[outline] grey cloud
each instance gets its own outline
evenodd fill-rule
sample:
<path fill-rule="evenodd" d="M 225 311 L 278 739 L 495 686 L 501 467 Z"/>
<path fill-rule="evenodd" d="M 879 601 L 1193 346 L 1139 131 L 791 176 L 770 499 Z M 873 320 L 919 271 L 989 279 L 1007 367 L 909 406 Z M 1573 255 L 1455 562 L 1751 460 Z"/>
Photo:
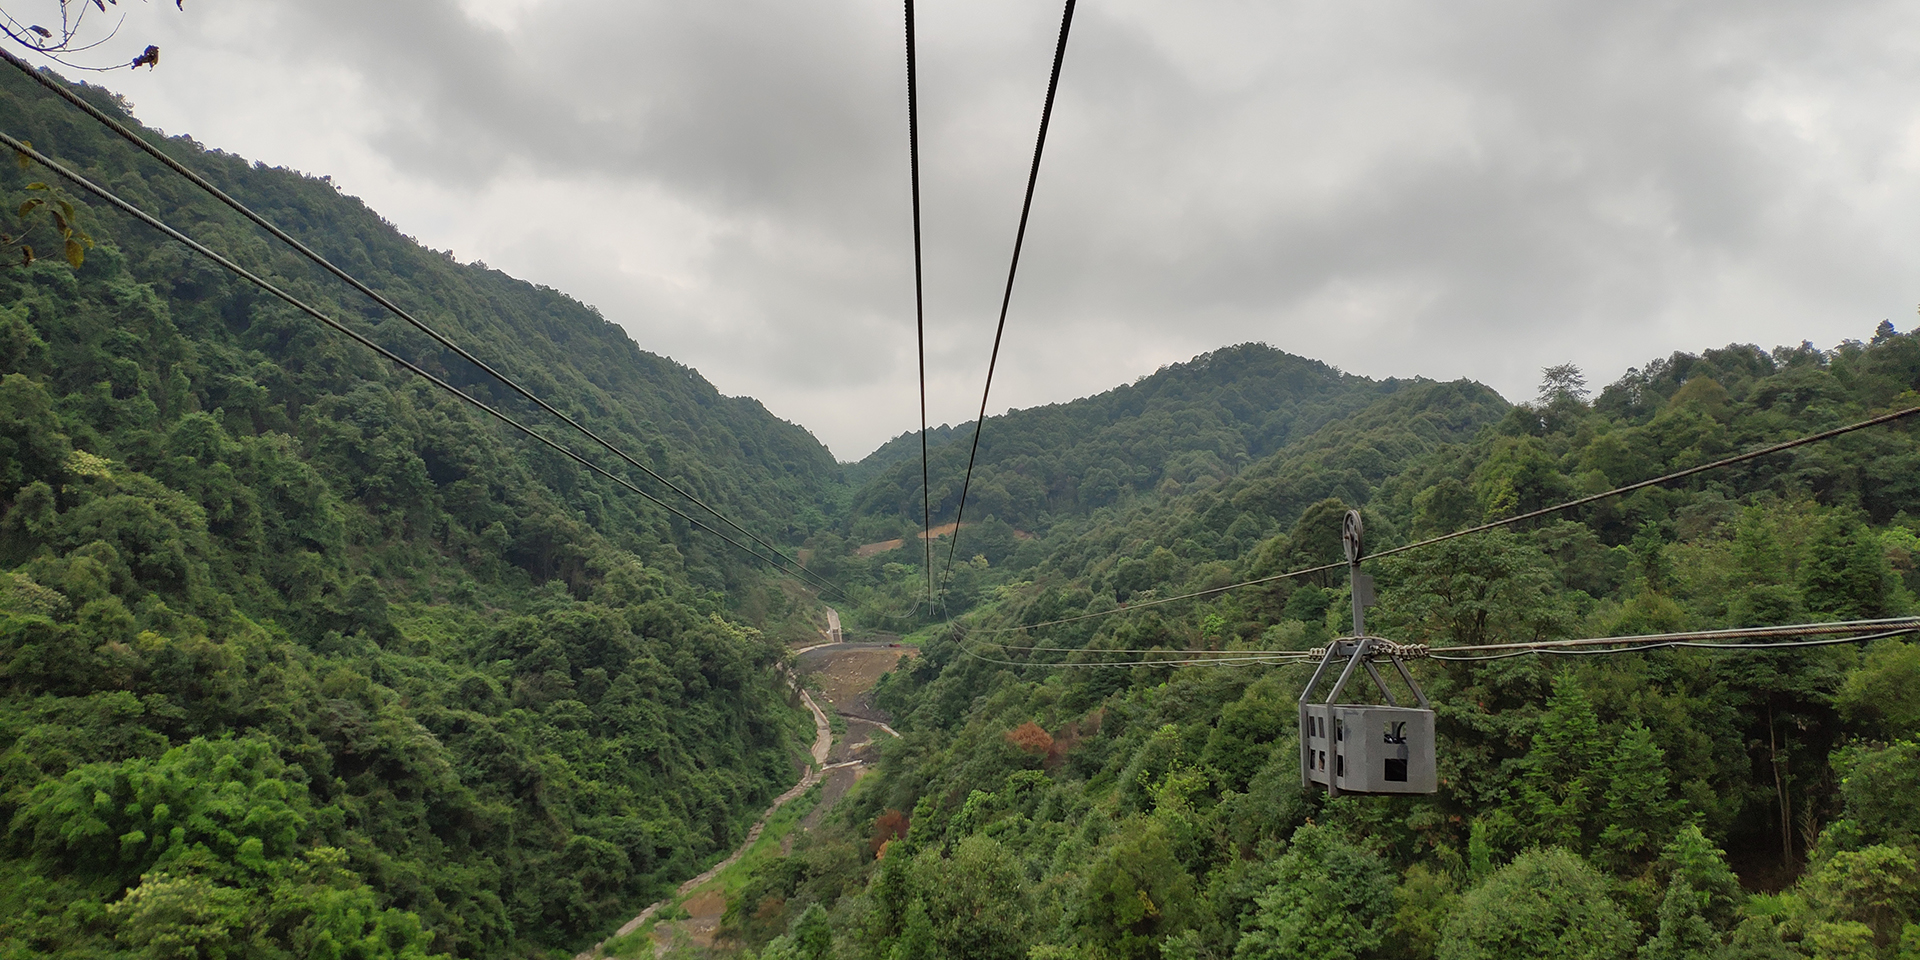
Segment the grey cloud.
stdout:
<path fill-rule="evenodd" d="M 1912 309 L 1920 244 L 1920 110 L 1912 104 L 1920 14 L 1895 2 L 1368 3 L 1090 0 L 1079 10 L 1010 324 L 995 408 L 1070 399 L 1225 343 L 1258 338 L 1371 375 L 1476 376 L 1512 396 L 1530 396 L 1539 367 L 1571 358 L 1599 383 L 1654 355 L 1735 341 L 1831 343 Z M 325 69 L 351 72 L 374 131 L 360 146 L 386 165 L 355 188 L 372 202 L 413 209 L 492 264 L 594 301 L 641 341 L 807 425 L 847 458 L 912 425 L 914 397 L 900 7 L 880 0 L 785 3 L 534 2 L 511 32 L 465 14 L 455 0 L 248 4 L 258 28 L 241 43 L 183 32 L 169 59 L 213 50 L 258 67 L 231 82 L 292 85 Z M 928 319 L 936 421 L 971 418 L 1003 281 L 1060 8 L 1023 0 L 920 3 Z M 164 118 L 177 131 L 217 118 L 220 97 L 172 97 L 203 112 Z M 497 203 L 568 211 L 506 232 Z M 658 251 L 674 251 L 671 271 L 627 268 Z M 299 154 L 260 158 L 303 167 Z"/>

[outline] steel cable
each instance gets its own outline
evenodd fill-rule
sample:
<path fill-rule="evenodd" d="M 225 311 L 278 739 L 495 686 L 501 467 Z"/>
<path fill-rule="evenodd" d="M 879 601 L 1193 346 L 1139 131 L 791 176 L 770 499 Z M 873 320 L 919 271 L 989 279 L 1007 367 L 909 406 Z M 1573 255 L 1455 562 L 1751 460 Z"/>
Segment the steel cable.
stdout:
<path fill-rule="evenodd" d="M 1427 658 L 1441 661 L 1471 663 L 1506 659 L 1525 656 L 1592 656 L 1637 653 L 1667 649 L 1701 649 L 1718 652 L 1766 652 L 1868 642 L 1910 634 L 1920 630 L 1920 625 L 1905 628 L 1862 635 L 1825 638 L 1814 640 L 1750 644 L 1727 644 L 1686 641 L 1660 641 L 1607 649 L 1528 648 L 1485 656 L 1455 656 L 1430 653 Z"/>
<path fill-rule="evenodd" d="M 1410 660 L 1421 659 L 1463 663 L 1489 662 L 1528 656 L 1597 656 L 1638 653 L 1670 649 L 1699 649 L 1717 652 L 1768 652 L 1862 643 L 1920 632 L 1920 621 L 1908 617 L 1890 621 L 1863 621 L 1649 635 L 1526 643 L 1479 645 L 1441 650 L 1507 651 L 1480 656 L 1457 656 L 1416 645 L 1392 645 L 1385 653 Z M 1232 665 L 1254 663 L 1314 662 L 1324 658 L 1326 647 L 1310 651 L 1178 651 L 1163 649 L 1012 647 L 986 643 L 1003 651 L 1016 650 L 1073 654 L 1136 654 L 1170 656 L 1191 655 L 1186 659 L 1072 662 L 1013 661 L 987 657 L 967 648 L 963 639 L 961 653 L 972 658 L 1001 665 L 1045 667 Z M 1906 622 L 1896 629 L 1838 637 L 1771 643 L 1716 643 L 1683 638 L 1706 636 L 1796 636 L 1832 632 L 1853 632 L 1869 624 Z M 1589 645 L 1594 649 L 1572 648 L 1573 644 Z"/>
<path fill-rule="evenodd" d="M 956 515 L 954 530 L 942 578 L 943 584 L 949 580 L 961 532 L 966 503 L 984 424 L 993 375 L 1001 345 L 1022 247 L 1036 185 L 1075 6 L 1075 0 L 1066 1 L 1027 186 L 988 368 L 979 414 L 975 422 L 975 430 Z"/>
<path fill-rule="evenodd" d="M 930 479 L 927 416 L 927 390 L 919 161 L 917 129 L 917 80 L 914 0 L 904 0 L 909 141 L 916 320 L 919 383 L 921 464 L 923 501 L 923 523 L 921 534 L 926 581 L 926 597 L 930 608 L 933 598 L 932 541 L 930 515 Z"/>
<path fill-rule="evenodd" d="M 1522 648 L 1557 648 L 1658 642 L 1699 641 L 1708 646 L 1713 640 L 1747 639 L 1788 636 L 1803 636 L 1896 628 L 1902 631 L 1920 631 L 1920 617 L 1903 617 L 1690 631 L 1659 634 L 1441 647 L 1419 646 L 1420 650 L 1440 649 L 1452 654 L 1467 652 L 1500 651 Z M 991 641 L 980 641 L 1011 652 L 1071 649 L 1058 647 L 1006 645 Z M 1163 652 L 1165 648 L 1099 648 L 1109 653 L 1144 653 Z M 1415 648 L 1397 644 L 1379 637 L 1372 637 L 1375 641 L 1405 651 Z M 1301 653 L 1302 651 L 1258 650 L 1233 652 L 1271 654 Z M 1414 652 L 1409 655 L 1415 659 L 1425 657 L 1426 653 Z M 1316 657 L 1324 648 L 1303 652 Z M 1211 654 L 1219 651 L 1186 651 L 1197 654 Z M 1352 636 L 1338 640 L 1353 640 Z"/>
<path fill-rule="evenodd" d="M 186 246 L 262 290 L 414 374 L 594 472 L 635 493 L 753 557 L 780 570 L 781 565 L 714 528 L 538 432 L 513 417 L 468 394 L 389 349 L 189 237 L 150 214 L 6 133 L 0 133 L 0 143 L 35 161 L 84 190 Z M 848 603 L 855 602 L 829 583 L 825 586 Z"/>
<path fill-rule="evenodd" d="M 676 484 L 476 356 L 291 235 L 159 149 L 125 125 L 10 52 L 0 48 L 0 57 L 52 92 L 71 103 L 155 159 L 354 289 L 535 405 L 738 532 L 776 554 L 785 566 L 823 587 L 839 589 L 769 542 L 741 525 L 694 494 Z"/>

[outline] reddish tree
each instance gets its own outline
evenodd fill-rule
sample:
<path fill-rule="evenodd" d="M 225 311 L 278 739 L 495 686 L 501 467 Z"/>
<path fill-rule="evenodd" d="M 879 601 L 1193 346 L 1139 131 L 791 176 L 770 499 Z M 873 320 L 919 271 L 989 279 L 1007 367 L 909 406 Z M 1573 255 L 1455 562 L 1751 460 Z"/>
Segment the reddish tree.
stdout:
<path fill-rule="evenodd" d="M 876 820 L 870 846 L 870 850 L 876 859 L 883 857 L 885 849 L 891 841 L 905 838 L 908 832 L 910 821 L 907 815 L 898 810 L 889 809 Z"/>
<path fill-rule="evenodd" d="M 1052 744 L 1046 754 L 1043 766 L 1048 771 L 1056 770 L 1063 764 L 1066 757 L 1083 739 L 1096 735 L 1100 728 L 1104 715 L 1102 710 L 1097 709 L 1079 721 L 1068 722 L 1053 738 Z"/>
<path fill-rule="evenodd" d="M 1043 728 L 1033 721 L 1029 721 L 1005 734 L 1007 741 L 1019 750 L 1034 756 L 1045 757 L 1053 746 L 1053 737 Z"/>

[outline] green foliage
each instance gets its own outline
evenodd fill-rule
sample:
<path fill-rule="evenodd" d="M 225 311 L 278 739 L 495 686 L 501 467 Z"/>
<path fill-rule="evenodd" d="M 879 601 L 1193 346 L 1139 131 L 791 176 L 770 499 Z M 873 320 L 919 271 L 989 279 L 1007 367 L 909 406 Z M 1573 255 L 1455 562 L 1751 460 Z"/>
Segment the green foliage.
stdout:
<path fill-rule="evenodd" d="M 766 801 L 793 781 L 792 746 L 809 725 L 788 701 L 773 635 L 804 629 L 811 606 L 721 546 L 512 435 L 122 216 L 43 189 L 12 168 L 0 174 L 0 193 L 46 196 L 29 210 L 86 255 L 0 270 L 0 819 L 0 952 L 10 956 L 499 957 L 578 949 L 737 841 Z M 424 249 L 329 184 L 173 139 L 167 150 L 519 380 L 776 542 L 800 543 L 843 496 L 837 464 L 813 438 L 746 399 L 723 397 L 692 370 L 639 350 L 621 330 L 571 298 Z M 424 365 L 518 415 L 517 400 L 413 331 L 330 296 L 222 206 L 191 191 L 21 76 L 0 77 L 0 123 Z"/>
<path fill-rule="evenodd" d="M 35 853 L 72 871 L 112 878 L 129 887 L 147 869 L 165 869 L 178 862 L 205 864 L 232 877 L 269 872 L 271 863 L 289 858 L 312 815 L 306 795 L 288 785 L 286 767 L 263 739 L 209 741 L 197 738 L 151 761 L 136 757 L 121 763 L 90 764 L 36 786 L 16 813 L 11 829 L 30 838 Z"/>
<path fill-rule="evenodd" d="M 1408 868 L 1394 892 L 1394 911 L 1386 953 L 1418 960 L 1434 957 L 1447 920 L 1457 905 L 1459 897 L 1457 883 L 1451 874 L 1430 868 L 1427 864 L 1417 863 Z M 1492 873 L 1490 867 L 1483 876 Z"/>
<path fill-rule="evenodd" d="M 1595 823 L 1591 814 L 1604 789 L 1605 777 L 1601 767 L 1605 749 L 1595 708 L 1576 678 L 1565 674 L 1557 680 L 1539 730 L 1524 760 L 1525 775 L 1520 783 L 1529 804 L 1536 837 L 1543 842 L 1583 849 Z"/>
<path fill-rule="evenodd" d="M 1865 619 L 1884 616 L 1887 611 L 1890 576 L 1883 548 L 1853 517 L 1836 512 L 1825 521 L 1802 569 L 1802 592 L 1807 607 L 1811 612 L 1842 620 Z"/>
<path fill-rule="evenodd" d="M 1158 940 L 1182 930 L 1191 923 L 1190 906 L 1194 897 L 1193 882 L 1175 854 L 1174 838 L 1162 819 L 1146 819 L 1121 830 L 1114 842 L 1090 867 L 1082 903 L 1083 925 L 1091 939 L 1123 957 L 1153 956 Z"/>
<path fill-rule="evenodd" d="M 1574 853 L 1558 848 L 1526 852 L 1463 896 L 1444 933 L 1436 956 L 1441 960 L 1497 960 L 1516 956 L 1594 960 L 1627 957 L 1633 950 L 1637 931 L 1622 909 L 1608 897 L 1604 879 Z"/>
<path fill-rule="evenodd" d="M 1910 848 L 1920 847 L 1920 744 L 1908 739 L 1885 747 L 1860 750 L 1844 761 L 1841 791 L 1845 804 L 1847 831 L 1864 843 L 1891 842 Z"/>
<path fill-rule="evenodd" d="M 1690 907 L 1683 900 L 1682 907 L 1707 919 L 1717 930 L 1735 926 L 1737 908 L 1745 898 L 1736 876 L 1728 866 L 1721 850 L 1713 844 L 1694 823 L 1682 826 L 1663 851 L 1659 865 L 1666 874 L 1670 887 L 1684 884 L 1693 900 Z"/>
<path fill-rule="evenodd" d="M 1275 882 L 1259 897 L 1251 928 L 1240 940 L 1234 956 L 1254 960 L 1303 957 L 1349 960 L 1376 955 L 1384 940 L 1395 888 L 1386 861 L 1352 844 L 1325 826 L 1309 826 L 1296 831 L 1286 853 L 1275 863 Z"/>
<path fill-rule="evenodd" d="M 932 956 L 965 960 L 994 960 L 1023 957 L 1031 940 L 1031 906 L 1028 900 L 1028 883 L 1015 859 L 994 839 L 976 835 L 960 842 L 948 858 L 935 849 L 924 850 L 912 863 L 908 888 L 913 892 L 906 911 L 908 919 L 900 939 L 904 956 L 925 955 L 929 943 Z M 913 918 L 913 903 L 919 903 L 924 924 Z"/>
<path fill-rule="evenodd" d="M 1867 727 L 1877 736 L 1891 739 L 1920 737 L 1920 645 L 1898 640 L 1889 640 L 1876 645 L 1869 651 L 1862 667 L 1850 674 L 1839 695 L 1838 707 L 1848 718 Z"/>
<path fill-rule="evenodd" d="M 832 948 L 832 932 L 825 910 L 817 903 L 810 906 L 797 918 L 789 934 L 774 939 L 761 954 L 761 960 L 827 960 Z"/>
<path fill-rule="evenodd" d="M 1805 938 L 1821 953 L 1839 954 L 1886 950 L 1897 945 L 1905 928 L 1920 915 L 1920 869 L 1912 851 L 1887 845 L 1872 845 L 1856 851 L 1838 851 L 1816 867 L 1808 876 L 1803 886 L 1808 912 Z"/>
<path fill-rule="evenodd" d="M 1624 868 L 1650 860 L 1655 852 L 1665 845 L 1683 805 L 1671 798 L 1666 758 L 1644 725 L 1630 722 L 1604 765 L 1605 790 L 1602 820 L 1605 824 L 1598 837 L 1598 846 L 1607 859 Z"/>
<path fill-rule="evenodd" d="M 1425 551 L 1394 558 L 1386 564 L 1384 586 L 1391 585 L 1390 598 L 1381 615 L 1382 622 L 1457 645 L 1550 638 L 1561 635 L 1569 628 L 1567 612 L 1557 599 L 1552 566 L 1533 543 L 1506 531 L 1496 531 L 1480 537 L 1448 541 Z"/>
<path fill-rule="evenodd" d="M 1294 705 L 1277 683 L 1263 682 L 1252 685 L 1240 699 L 1225 706 L 1200 758 L 1202 763 L 1221 772 L 1224 788 L 1244 792 L 1252 779 L 1272 758 L 1276 744 L 1283 741 L 1298 717 Z"/>
<path fill-rule="evenodd" d="M 308 851 L 300 860 L 286 863 L 266 885 L 226 886 L 199 874 L 173 875 L 162 871 L 148 875 L 105 911 L 118 926 L 116 940 L 142 957 L 192 958 L 230 956 L 353 958 L 364 960 L 426 960 L 432 936 L 413 914 L 379 905 L 373 892 L 343 866 L 345 853 L 324 847 Z"/>
<path fill-rule="evenodd" d="M 1701 914 L 1700 897 L 1684 878 L 1677 878 L 1669 885 L 1660 908 L 1656 933 L 1639 951 L 1640 960 L 1689 960 L 1711 956 L 1721 943 L 1713 928 Z"/>

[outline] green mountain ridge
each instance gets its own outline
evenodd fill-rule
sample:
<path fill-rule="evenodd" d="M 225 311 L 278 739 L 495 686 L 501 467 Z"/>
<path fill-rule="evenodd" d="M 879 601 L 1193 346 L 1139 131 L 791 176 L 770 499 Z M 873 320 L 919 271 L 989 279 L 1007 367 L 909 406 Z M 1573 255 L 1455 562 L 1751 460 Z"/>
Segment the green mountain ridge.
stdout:
<path fill-rule="evenodd" d="M 1340 559 L 1340 518 L 1359 508 L 1373 549 L 1395 547 L 1920 402 L 1920 340 L 1889 325 L 1832 349 L 1729 347 L 1654 360 L 1592 395 L 1562 370 L 1527 404 L 1468 381 L 1370 380 L 1258 343 L 1224 347 L 1091 397 L 990 417 L 951 573 L 938 540 L 932 609 L 921 551 L 854 552 L 919 527 L 918 434 L 901 434 L 856 464 L 838 464 L 806 431 L 640 347 L 577 300 L 420 247 L 331 185 L 171 138 L 167 149 L 483 356 L 838 582 L 848 625 L 901 632 L 918 647 L 871 695 L 900 734 L 825 820 L 730 890 L 715 954 L 778 960 L 1229 958 L 1912 960 L 1920 954 L 1920 646 L 1906 639 L 1741 656 L 1693 650 L 1413 665 L 1436 707 L 1441 790 L 1432 796 L 1329 798 L 1298 783 L 1297 667 L 1252 659 L 1189 669 L 1148 662 L 1174 653 L 1308 651 L 1346 632 L 1345 578 L 1275 576 Z M 72 196 L 97 245 L 78 267 L 45 261 L 0 271 L 0 955 L 101 957 L 569 956 L 734 846 L 765 802 L 798 779 L 811 724 L 783 678 L 791 645 L 817 637 L 817 600 L 713 540 L 485 419 L 124 219 Z M 1367 562 L 1379 588 L 1371 630 L 1432 647 L 1908 615 L 1920 609 L 1920 449 L 1904 421 L 1531 522 Z M 528 412 L 482 374 L 349 295 L 22 78 L 0 79 L 0 124 L 494 404 Z M 932 437 L 936 524 L 952 519 L 972 432 L 964 423 Z M 7 167 L 0 188 L 14 210 L 41 174 Z"/>
<path fill-rule="evenodd" d="M 897 464 L 911 460 L 917 462 L 920 454 L 920 435 L 918 430 L 910 430 L 890 439 L 859 460 L 842 463 L 845 478 L 850 485 L 856 488 L 863 486 L 882 471 Z M 958 425 L 944 424 L 928 427 L 927 440 L 929 449 L 957 439 L 970 439 L 973 423 L 969 421 Z"/>
<path fill-rule="evenodd" d="M 1164 605 L 1140 604 L 1341 560 L 1340 519 L 1350 506 L 1362 509 L 1374 550 L 1460 529 L 1920 402 L 1920 341 L 1883 323 L 1872 338 L 1827 349 L 1740 346 L 1672 356 L 1631 371 L 1590 400 L 1575 382 L 1549 380 L 1538 403 L 1511 405 L 1475 384 L 1421 384 L 1398 391 L 1231 472 L 1203 474 L 1060 522 L 1031 542 L 998 544 L 954 573 L 955 620 L 926 629 L 922 655 L 883 678 L 875 699 L 904 734 L 831 824 L 764 869 L 730 903 L 727 923 L 755 957 L 1344 958 L 1908 958 L 1920 947 L 1920 747 L 1920 647 L 1909 640 L 1741 655 L 1690 650 L 1412 665 L 1438 711 L 1440 788 L 1435 796 L 1342 796 L 1300 787 L 1295 705 L 1306 671 L 1252 661 L 1178 669 L 1143 651 L 1306 651 L 1346 632 L 1345 578 L 1285 579 Z M 1369 629 L 1401 642 L 1446 646 L 1907 615 L 1920 608 L 1916 427 L 1903 421 L 1540 520 L 1367 563 L 1379 590 Z M 892 602 L 912 596 L 913 578 L 901 575 Z"/>
<path fill-rule="evenodd" d="M 1094 397 L 989 418 L 959 557 L 1014 571 L 1068 569 L 1120 562 L 1138 547 L 1172 546 L 1217 562 L 1232 561 L 1267 522 L 1291 523 L 1307 506 L 1332 496 L 1361 497 L 1414 453 L 1466 441 L 1510 410 L 1497 393 L 1477 383 L 1406 380 L 1370 381 L 1257 343 L 1212 352 Z M 896 630 L 900 625 L 885 612 L 913 607 L 926 579 L 919 550 L 897 550 L 859 558 L 852 551 L 861 544 L 912 537 L 918 529 L 919 483 L 916 457 L 881 472 L 852 495 L 843 535 L 826 531 L 808 540 L 816 564 L 868 602 L 853 615 L 869 626 Z M 1131 544 L 1113 540 L 1110 533 L 1196 496 L 1208 498 L 1210 515 L 1230 517 L 1198 547 L 1143 538 Z M 932 459 L 933 490 L 941 507 L 958 498 L 968 444 L 951 442 Z M 958 613 L 979 600 L 984 584 L 999 577 L 962 564 L 948 584 L 947 610 Z M 936 571 L 944 576 L 951 537 L 940 537 L 934 551 Z M 1115 464 L 1127 471 L 1127 484 L 1113 483 Z"/>
<path fill-rule="evenodd" d="M 1344 374 L 1322 363 L 1286 354 L 1263 344 L 1245 344 L 1216 350 L 1091 397 L 988 417 L 969 495 L 969 514 L 981 520 L 992 518 L 1030 531 L 1046 527 L 1055 517 L 1077 515 L 1155 486 L 1164 478 L 1188 479 L 1203 472 L 1223 476 L 1335 418 L 1351 413 L 1373 397 L 1400 389 L 1405 381 L 1372 381 Z M 863 520 L 885 518 L 917 524 L 922 510 L 916 435 L 904 434 L 863 460 L 849 476 L 870 475 L 853 497 L 852 515 Z M 973 432 L 964 425 L 945 434 L 966 443 L 929 445 L 933 523 L 951 522 L 956 512 Z"/>
<path fill-rule="evenodd" d="M 813 635 L 814 603 L 727 547 L 488 420 L 131 221 L 65 191 L 97 244 L 77 268 L 46 259 L 0 272 L 0 806 L 0 952 L 10 956 L 513 956 L 577 950 L 734 845 L 769 798 L 791 785 L 812 726 L 777 673 L 784 637 Z M 810 435 L 746 398 L 724 398 L 692 369 L 646 352 L 589 308 L 561 294 L 425 250 L 329 184 L 172 139 L 167 150 L 521 381 L 774 541 L 797 542 L 836 507 L 840 468 Z M 350 294 L 23 77 L 0 78 L 0 125 L 492 404 L 543 423 L 495 382 Z M 6 165 L 0 184 L 12 212 L 50 174 Z"/>

